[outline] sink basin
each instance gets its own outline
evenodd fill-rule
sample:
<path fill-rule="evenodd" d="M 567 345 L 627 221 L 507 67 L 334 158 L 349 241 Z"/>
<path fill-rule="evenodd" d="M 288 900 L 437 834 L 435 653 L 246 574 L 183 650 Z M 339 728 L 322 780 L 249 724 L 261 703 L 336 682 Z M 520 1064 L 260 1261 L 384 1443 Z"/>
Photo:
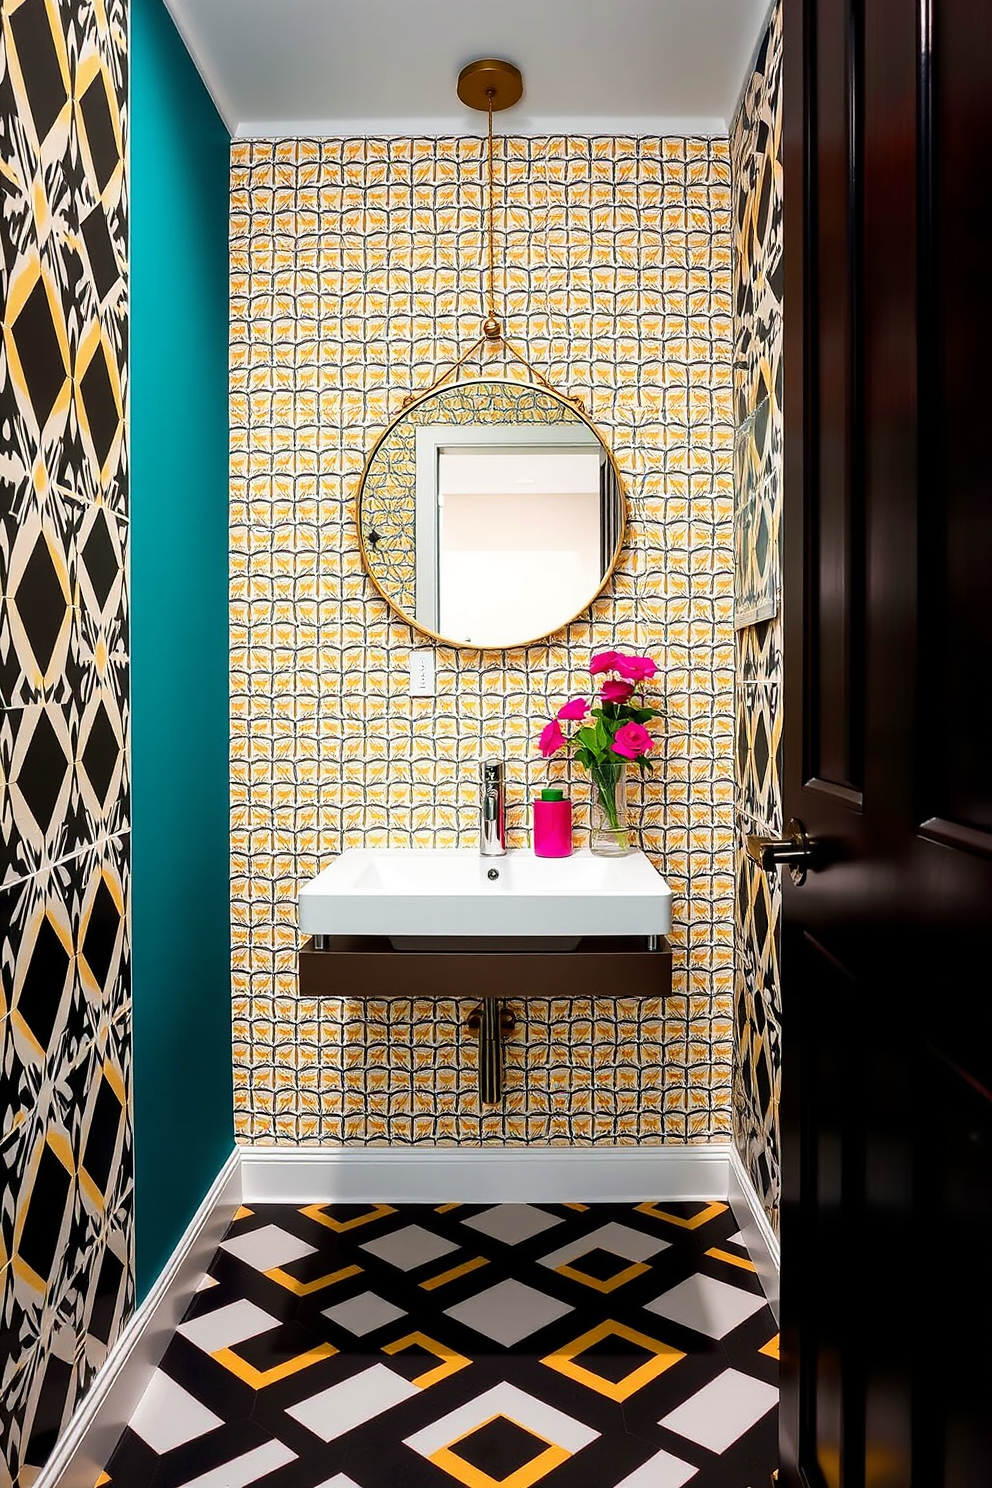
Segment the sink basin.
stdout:
<path fill-rule="evenodd" d="M 558 949 L 573 948 L 583 936 L 666 935 L 671 927 L 671 890 L 645 854 L 636 851 L 616 860 L 595 856 L 586 848 L 562 859 L 538 858 L 528 849 L 510 850 L 504 857 L 482 858 L 475 849 L 358 849 L 347 849 L 299 890 L 299 928 L 313 935 L 364 935 L 388 937 L 397 949 L 426 949 L 455 942 L 464 949 L 498 941 L 497 949 L 509 949 L 511 940 L 555 942 Z"/>

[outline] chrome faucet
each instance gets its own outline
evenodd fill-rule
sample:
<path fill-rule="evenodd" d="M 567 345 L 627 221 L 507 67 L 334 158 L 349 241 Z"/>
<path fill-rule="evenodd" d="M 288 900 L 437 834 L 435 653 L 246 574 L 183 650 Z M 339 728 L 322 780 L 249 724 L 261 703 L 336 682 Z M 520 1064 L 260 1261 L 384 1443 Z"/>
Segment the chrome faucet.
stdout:
<path fill-rule="evenodd" d="M 483 763 L 482 778 L 482 800 L 480 814 L 480 854 L 485 857 L 504 855 L 507 851 L 506 840 L 505 763 L 501 760 L 488 760 Z"/>

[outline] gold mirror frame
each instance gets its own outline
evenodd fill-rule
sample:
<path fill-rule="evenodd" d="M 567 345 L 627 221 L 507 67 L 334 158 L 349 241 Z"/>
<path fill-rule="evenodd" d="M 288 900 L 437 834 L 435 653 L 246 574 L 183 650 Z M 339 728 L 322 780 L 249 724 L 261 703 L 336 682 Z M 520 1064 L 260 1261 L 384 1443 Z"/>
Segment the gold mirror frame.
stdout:
<path fill-rule="evenodd" d="M 610 444 L 587 414 L 578 399 L 565 396 L 543 380 L 531 382 L 492 376 L 481 376 L 433 384 L 422 393 L 406 398 L 400 410 L 376 439 L 365 461 L 355 497 L 355 515 L 362 564 L 366 575 L 377 593 L 393 613 L 416 632 L 439 644 L 461 650 L 475 652 L 511 650 L 535 644 L 557 634 L 579 619 L 603 594 L 612 577 L 625 542 L 629 521 L 629 503 L 625 481 Z M 506 645 L 486 646 L 458 641 L 432 630 L 410 615 L 387 593 L 373 571 L 362 522 L 362 502 L 366 484 L 373 462 L 384 443 L 412 412 L 431 398 L 445 391 L 495 384 L 527 392 L 536 392 L 553 399 L 576 416 L 594 435 L 610 463 L 620 504 L 618 534 L 612 557 L 597 589 L 575 612 L 550 631 Z"/>

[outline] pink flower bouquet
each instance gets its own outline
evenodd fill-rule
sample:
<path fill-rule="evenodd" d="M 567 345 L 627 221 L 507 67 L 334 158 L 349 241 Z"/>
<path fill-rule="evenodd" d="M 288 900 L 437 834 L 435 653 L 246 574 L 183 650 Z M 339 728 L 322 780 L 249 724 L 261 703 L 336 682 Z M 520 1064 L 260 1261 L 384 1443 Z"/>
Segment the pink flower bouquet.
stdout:
<path fill-rule="evenodd" d="M 594 654 L 589 667 L 591 676 L 602 676 L 597 706 L 592 706 L 583 696 L 572 698 L 564 704 L 542 730 L 539 741 L 539 750 L 546 759 L 569 746 L 577 762 L 589 771 L 609 834 L 615 838 L 614 851 L 625 852 L 628 846 L 622 818 L 623 804 L 619 793 L 626 763 L 635 763 L 642 773 L 653 770 L 648 756 L 654 742 L 645 725 L 662 712 L 635 699 L 640 686 L 655 675 L 658 668 L 651 658 L 610 650 Z M 568 738 L 562 729 L 562 722 L 580 724 Z"/>

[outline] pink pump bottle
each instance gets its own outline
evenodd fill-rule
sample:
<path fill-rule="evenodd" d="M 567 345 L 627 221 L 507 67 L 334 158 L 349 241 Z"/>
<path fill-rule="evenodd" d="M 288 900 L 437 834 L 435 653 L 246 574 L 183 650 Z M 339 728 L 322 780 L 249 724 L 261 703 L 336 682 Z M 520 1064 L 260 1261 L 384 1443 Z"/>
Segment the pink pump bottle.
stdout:
<path fill-rule="evenodd" d="M 549 857 L 568 857 L 572 851 L 571 801 L 563 798 L 563 792 L 560 788 L 550 787 L 542 790 L 539 798 L 534 801 L 533 851 L 536 856 Z"/>

